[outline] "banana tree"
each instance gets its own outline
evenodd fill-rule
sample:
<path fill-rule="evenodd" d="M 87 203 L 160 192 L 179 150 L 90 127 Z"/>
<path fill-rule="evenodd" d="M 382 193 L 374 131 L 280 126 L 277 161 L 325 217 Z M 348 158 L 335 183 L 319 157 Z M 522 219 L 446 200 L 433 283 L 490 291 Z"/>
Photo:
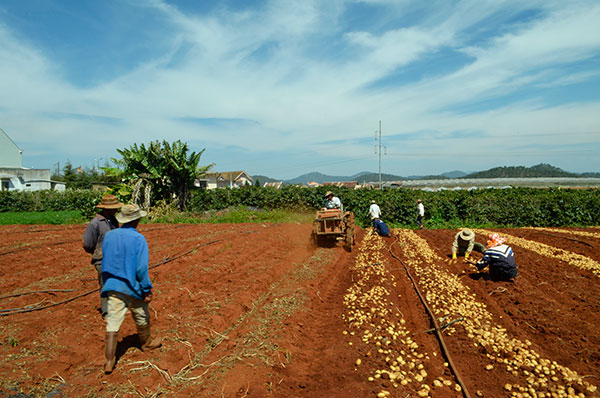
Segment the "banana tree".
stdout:
<path fill-rule="evenodd" d="M 147 146 L 134 144 L 129 148 L 117 149 L 122 158 L 112 160 L 123 168 L 124 181 L 132 187 L 132 200 L 145 208 L 149 208 L 151 204 L 159 200 L 163 200 L 168 203 L 173 203 L 181 210 L 185 210 L 190 198 L 190 190 L 196 179 L 206 173 L 214 164 L 199 167 L 198 164 L 205 149 L 198 152 L 192 152 L 188 154 L 188 145 L 178 140 L 171 144 L 165 140 L 161 141 L 152 141 Z"/>

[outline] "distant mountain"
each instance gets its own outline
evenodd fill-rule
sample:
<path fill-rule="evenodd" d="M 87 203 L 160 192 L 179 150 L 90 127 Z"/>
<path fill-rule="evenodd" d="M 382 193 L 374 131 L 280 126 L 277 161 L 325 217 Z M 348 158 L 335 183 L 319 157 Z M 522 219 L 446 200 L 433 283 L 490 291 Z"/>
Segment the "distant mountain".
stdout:
<path fill-rule="evenodd" d="M 454 171 L 447 172 L 440 174 L 443 176 L 452 179 L 460 178 L 466 176 L 468 173 L 458 170 L 456 170 Z"/>
<path fill-rule="evenodd" d="M 417 177 L 414 179 L 423 180 L 439 180 L 448 179 L 450 178 L 444 175 L 428 175 L 424 176 Z"/>
<path fill-rule="evenodd" d="M 531 167 L 517 166 L 505 166 L 493 168 L 488 170 L 469 174 L 460 178 L 524 178 L 547 177 L 580 177 L 580 174 L 571 173 L 550 165 L 542 163 Z"/>
<path fill-rule="evenodd" d="M 310 173 L 304 174 L 300 176 L 293 179 L 285 180 L 285 184 L 306 184 L 313 181 L 321 183 L 323 182 L 344 181 L 348 177 L 332 176 L 326 175 L 319 172 L 312 172 Z"/>
<path fill-rule="evenodd" d="M 579 174 L 580 177 L 591 178 L 600 178 L 600 172 L 586 172 Z"/>
<path fill-rule="evenodd" d="M 255 182 L 258 180 L 261 186 L 265 183 L 268 182 L 278 182 L 282 180 L 278 180 L 262 175 L 253 175 L 252 178 Z"/>
<path fill-rule="evenodd" d="M 570 173 L 551 165 L 542 163 L 531 167 L 517 166 L 506 166 L 493 168 L 485 171 L 467 173 L 463 171 L 457 170 L 441 173 L 440 175 L 410 176 L 401 176 L 382 173 L 382 181 L 420 180 L 443 179 L 478 178 L 524 178 L 547 177 L 591 177 L 600 178 L 600 173 L 596 172 L 578 173 Z M 356 181 L 360 183 L 367 182 L 377 182 L 379 179 L 379 174 L 365 171 L 349 176 L 332 176 L 317 172 L 308 173 L 292 179 L 284 180 L 284 184 L 306 184 L 313 181 L 320 183 L 328 182 L 351 181 Z M 257 175 L 252 177 L 254 180 L 259 179 L 260 183 L 282 181 L 265 176 Z"/>
<path fill-rule="evenodd" d="M 349 181 L 358 181 L 359 183 L 366 182 L 375 182 L 379 181 L 379 173 L 366 173 L 357 177 L 353 176 Z M 399 176 L 390 174 L 386 174 L 382 173 L 381 176 L 382 181 L 400 181 L 406 178 Z"/>

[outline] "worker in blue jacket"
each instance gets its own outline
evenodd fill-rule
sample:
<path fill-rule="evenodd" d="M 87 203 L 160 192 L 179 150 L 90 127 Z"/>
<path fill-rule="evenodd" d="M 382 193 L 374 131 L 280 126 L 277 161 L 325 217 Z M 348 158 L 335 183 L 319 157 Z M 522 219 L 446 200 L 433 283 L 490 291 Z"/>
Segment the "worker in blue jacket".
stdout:
<path fill-rule="evenodd" d="M 131 313 L 137 328 L 141 349 L 144 351 L 161 347 L 161 338 L 151 339 L 150 320 L 148 305 L 152 299 L 152 285 L 148 273 L 149 250 L 145 237 L 136 230 L 140 221 L 147 213 L 135 205 L 124 205 L 116 216 L 117 221 L 122 224 L 121 228 L 107 232 L 104 238 L 103 245 L 102 275 L 104 283 L 100 295 L 108 298 L 108 313 L 106 317 L 105 360 L 104 372 L 108 374 L 113 371 L 116 361 L 116 350 L 118 333 L 128 309 Z"/>

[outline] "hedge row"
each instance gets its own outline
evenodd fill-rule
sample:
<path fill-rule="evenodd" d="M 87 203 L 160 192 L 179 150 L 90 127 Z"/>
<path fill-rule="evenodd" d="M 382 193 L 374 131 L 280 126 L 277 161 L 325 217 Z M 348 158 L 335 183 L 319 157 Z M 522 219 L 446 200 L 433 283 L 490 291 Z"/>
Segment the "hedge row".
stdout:
<path fill-rule="evenodd" d="M 386 222 L 398 225 L 413 225 L 416 214 L 416 199 L 422 199 L 426 211 L 425 220 L 432 225 L 454 224 L 459 225 L 487 225 L 520 227 L 525 226 L 553 226 L 600 225 L 600 190 L 547 189 L 524 188 L 429 192 L 402 189 L 396 190 L 353 190 L 342 188 L 334 188 L 335 193 L 342 201 L 346 209 L 354 212 L 359 224 L 365 225 L 369 222 L 367 213 L 371 200 L 376 200 L 382 210 L 382 217 Z M 188 209 L 192 214 L 210 210 L 219 210 L 234 206 L 248 206 L 266 209 L 284 209 L 313 210 L 322 206 L 324 192 L 332 188 L 322 187 L 314 189 L 294 187 L 278 189 L 255 187 L 248 187 L 239 189 L 221 189 L 193 192 Z M 0 192 L 0 212 L 14 211 L 80 210 L 85 217 L 94 214 L 95 205 L 100 201 L 101 193 L 87 190 L 69 190 L 65 192 L 47 191 L 25 192 L 6 191 Z"/>
<path fill-rule="evenodd" d="M 102 194 L 101 192 L 89 190 L 67 190 L 62 192 L 58 191 L 0 191 L 0 212 L 35 212 L 52 211 L 75 210 L 80 211 L 85 217 L 91 217 L 95 212 L 95 206 L 100 202 Z"/>
<path fill-rule="evenodd" d="M 600 225 L 600 190 L 547 189 L 524 188 L 494 189 L 429 192 L 404 189 L 394 190 L 353 190 L 342 188 L 335 188 L 335 193 L 342 201 L 346 209 L 354 212 L 358 222 L 365 226 L 369 221 L 367 213 L 371 200 L 375 200 L 382 209 L 382 219 L 392 224 L 405 225 L 414 224 L 416 216 L 416 200 L 421 199 L 425 207 L 425 220 L 434 225 L 446 224 L 467 225 L 521 226 L 557 226 Z M 286 208 L 305 209 L 316 209 L 323 204 L 323 195 L 328 188 L 322 187 L 314 189 L 287 187 L 279 190 L 267 188 L 250 187 L 243 189 L 223 189 L 195 192 L 189 209 L 194 211 L 217 210 L 232 206 L 242 205 L 270 209 Z"/>

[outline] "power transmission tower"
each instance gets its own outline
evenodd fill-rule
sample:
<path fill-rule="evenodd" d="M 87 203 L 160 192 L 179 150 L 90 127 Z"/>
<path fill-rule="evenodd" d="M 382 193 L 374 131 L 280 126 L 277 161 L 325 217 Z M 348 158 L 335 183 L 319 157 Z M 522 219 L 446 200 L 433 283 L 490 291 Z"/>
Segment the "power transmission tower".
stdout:
<path fill-rule="evenodd" d="M 382 149 L 381 132 L 381 119 L 379 122 L 379 127 L 378 131 L 375 132 L 375 139 L 378 140 L 378 150 L 376 146 L 375 150 L 375 153 L 379 155 L 379 187 L 380 191 L 383 188 L 381 172 Z M 383 146 L 385 151 L 386 150 L 385 146 Z"/>

